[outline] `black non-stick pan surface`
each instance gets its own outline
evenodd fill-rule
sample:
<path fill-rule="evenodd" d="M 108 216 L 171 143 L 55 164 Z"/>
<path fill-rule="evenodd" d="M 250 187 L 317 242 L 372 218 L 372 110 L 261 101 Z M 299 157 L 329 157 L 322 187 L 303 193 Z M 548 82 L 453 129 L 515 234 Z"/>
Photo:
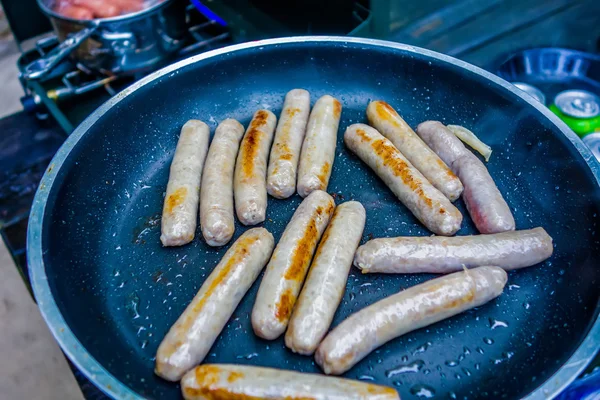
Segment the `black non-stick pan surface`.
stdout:
<path fill-rule="evenodd" d="M 488 168 L 513 211 L 519 229 L 543 226 L 555 240 L 554 256 L 540 265 L 511 273 L 504 294 L 488 304 L 386 343 L 344 375 L 395 387 L 404 399 L 423 397 L 468 399 L 487 398 L 552 397 L 582 370 L 598 348 L 600 326 L 595 323 L 598 315 L 600 247 L 598 165 L 572 132 L 545 109 L 502 80 L 466 63 L 429 51 L 391 43 L 362 39 L 313 37 L 270 40 L 235 46 L 196 56 L 155 73 L 110 100 L 84 122 L 65 143 L 46 172 L 35 200 L 29 226 L 28 249 L 32 283 L 41 310 L 65 352 L 102 390 L 117 398 L 180 399 L 179 387 L 153 375 L 154 355 L 161 340 L 226 250 L 207 247 L 199 232 L 192 244 L 178 248 L 162 248 L 159 239 L 161 210 L 169 169 L 181 126 L 190 118 L 205 120 L 213 130 L 224 118 L 235 118 L 247 125 L 256 109 L 267 108 L 279 115 L 286 92 L 296 87 L 310 90 L 312 104 L 325 93 L 337 97 L 343 105 L 335 162 L 328 190 L 338 201 L 359 200 L 368 211 L 364 239 L 404 235 L 431 235 L 377 177 L 343 146 L 342 133 L 349 124 L 365 121 L 365 108 L 370 100 L 382 99 L 392 104 L 413 127 L 428 118 L 469 127 L 494 149 Z M 252 333 L 249 316 L 260 281 L 259 277 L 234 314 L 204 362 L 258 365 L 319 373 L 312 358 L 291 353 L 281 339 L 265 342 Z M 363 275 L 353 267 L 333 326 L 370 303 L 434 277 L 430 275 Z M 288 200 L 270 199 L 265 226 L 278 239 L 301 199 L 297 195 Z M 477 233 L 461 200 L 456 203 L 465 217 L 459 236 Z M 237 225 L 236 238 L 247 228 Z"/>

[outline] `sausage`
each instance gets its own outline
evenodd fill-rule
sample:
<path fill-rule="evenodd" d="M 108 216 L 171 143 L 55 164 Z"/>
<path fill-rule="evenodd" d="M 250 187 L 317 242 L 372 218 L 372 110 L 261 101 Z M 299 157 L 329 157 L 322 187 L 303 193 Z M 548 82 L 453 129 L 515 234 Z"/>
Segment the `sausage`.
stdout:
<path fill-rule="evenodd" d="M 95 18 L 91 10 L 83 7 L 79 7 L 62 1 L 58 3 L 55 9 L 56 12 L 63 16 L 74 19 L 79 20 L 90 20 Z"/>
<path fill-rule="evenodd" d="M 187 400 L 248 400 L 252 399 L 297 400 L 400 400 L 396 391 L 388 387 L 357 381 L 320 375 L 261 367 L 223 364 L 205 364 L 197 367 L 186 374 L 181 381 L 182 396 Z"/>
<path fill-rule="evenodd" d="M 375 129 L 363 124 L 354 124 L 348 127 L 344 135 L 344 139 L 346 146 L 371 168 L 386 184 L 398 198 L 428 229 L 437 234 L 448 236 L 452 235 L 461 228 L 462 216 L 457 208 L 439 191 L 429 183 L 426 179 L 403 155 L 389 140 L 384 137 Z"/>
<path fill-rule="evenodd" d="M 495 265 L 507 270 L 519 269 L 537 264 L 549 258 L 553 252 L 553 246 L 552 239 L 543 228 L 539 227 L 534 229 L 481 235 L 452 237 L 403 237 L 374 239 L 359 247 L 354 258 L 354 264 L 365 273 L 447 273 L 461 270 L 463 266 L 470 268 L 486 265 Z"/>
<path fill-rule="evenodd" d="M 120 9 L 121 14 L 131 13 L 135 12 L 140 11 L 145 8 L 143 0 L 103 0 L 107 3 L 112 3 Z"/>
<path fill-rule="evenodd" d="M 71 0 L 72 4 L 78 6 L 88 9 L 93 12 L 95 18 L 107 18 L 114 17 L 120 15 L 121 11 L 119 7 L 114 4 L 108 3 L 102 0 Z"/>
<path fill-rule="evenodd" d="M 253 329 L 257 336 L 265 339 L 272 340 L 278 337 L 285 331 L 294 306 L 307 272 L 317 244 L 330 219 L 335 207 L 334 199 L 328 194 L 322 191 L 314 191 L 299 205 L 287 226 L 279 241 L 267 268 L 258 291 L 251 318 Z"/>
<path fill-rule="evenodd" d="M 315 360 L 325 373 L 338 375 L 344 373 L 378 347 L 391 340 L 412 331 L 432 324 L 488 302 L 501 294 L 507 281 L 507 274 L 502 268 L 490 266 L 484 266 L 443 276 L 412 287 L 377 302 L 351 315 L 326 336 L 316 352 Z"/>
<path fill-rule="evenodd" d="M 202 179 L 200 207 L 200 218 L 203 237 L 210 246 L 223 246 L 232 238 L 235 229 L 233 195 L 233 178 L 235 162 L 241 140 L 244 133 L 244 128 L 239 122 L 233 119 L 226 119 L 220 123 L 217 128 L 208 152 L 205 168 Z"/>
<path fill-rule="evenodd" d="M 162 215 L 160 240 L 164 246 L 180 246 L 188 243 L 194 239 L 197 222 L 199 195 L 199 189 L 203 167 L 208 148 L 210 133 L 209 127 L 202 121 L 190 120 L 182 127 L 175 153 L 171 166 Z"/>
<path fill-rule="evenodd" d="M 300 196 L 305 197 L 314 190 L 326 190 L 334 162 L 338 127 L 342 109 L 341 103 L 331 96 L 325 95 L 318 99 L 311 111 L 302 148 L 299 166 L 297 191 Z"/>
<path fill-rule="evenodd" d="M 484 164 L 470 151 L 466 148 L 460 140 L 440 122 L 434 121 L 427 121 L 420 124 L 417 128 L 417 133 L 452 169 L 458 176 L 465 186 L 463 196 L 467 209 L 480 233 L 494 233 L 515 230 L 515 220 L 509 207 L 498 189 Z"/>
<path fill-rule="evenodd" d="M 459 179 L 436 153 L 429 148 L 423 141 L 389 104 L 383 101 L 373 101 L 368 105 L 367 112 L 369 123 L 374 127 L 385 137 L 409 160 L 412 165 L 424 175 L 427 180 L 451 201 L 457 200 L 463 191 L 463 185 Z"/>
<path fill-rule="evenodd" d="M 301 89 L 294 89 L 287 93 L 277 127 L 273 144 L 270 155 L 267 178 L 267 190 L 270 195 L 279 199 L 287 198 L 293 195 L 296 189 L 297 168 L 310 110 L 310 95 L 308 91 Z"/>
<path fill-rule="evenodd" d="M 307 278 L 291 318 L 285 337 L 285 345 L 297 354 L 312 355 L 327 332 L 343 296 L 354 254 L 362 236 L 366 215 L 364 207 L 358 202 L 352 201 L 341 204 L 337 207 L 318 247 Z"/>
<path fill-rule="evenodd" d="M 263 228 L 254 228 L 247 231 L 237 239 L 202 285 L 199 291 L 160 344 L 156 356 L 155 373 L 166 380 L 177 381 L 188 371 L 203 360 L 236 308 L 267 262 L 273 250 L 274 242 L 273 235 Z"/>
<path fill-rule="evenodd" d="M 234 177 L 234 192 L 236 212 L 241 223 L 245 225 L 254 225 L 264 221 L 266 216 L 267 200 L 266 182 L 267 160 L 276 123 L 276 116 L 268 110 L 259 110 L 255 114 L 243 138 L 237 158 Z"/>

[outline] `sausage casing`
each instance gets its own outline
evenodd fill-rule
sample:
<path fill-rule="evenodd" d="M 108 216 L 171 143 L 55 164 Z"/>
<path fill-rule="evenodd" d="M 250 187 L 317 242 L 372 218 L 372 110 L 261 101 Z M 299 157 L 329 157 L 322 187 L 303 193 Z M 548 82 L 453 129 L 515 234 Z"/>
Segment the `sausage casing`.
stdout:
<path fill-rule="evenodd" d="M 58 13 L 66 17 L 75 19 L 80 20 L 89 20 L 94 19 L 94 15 L 92 11 L 85 7 L 75 6 L 65 2 L 59 1 L 55 6 L 54 10 Z"/>
<path fill-rule="evenodd" d="M 398 198 L 428 229 L 437 234 L 449 236 L 454 234 L 460 227 L 462 220 L 462 216 L 459 211 L 443 194 L 430 184 L 424 176 L 415 168 L 411 164 L 393 144 L 372 127 L 362 124 L 354 124 L 348 127 L 344 135 L 344 139 L 346 146 L 371 168 L 386 184 Z"/>
<path fill-rule="evenodd" d="M 515 229 L 515 221 L 510 209 L 489 173 L 486 167 L 472 152 L 468 150 L 458 138 L 440 122 L 434 121 L 427 121 L 420 124 L 416 130 L 419 135 L 452 169 L 459 177 L 465 186 L 463 197 L 467 208 L 478 230 L 482 233 L 497 233 Z"/>
<path fill-rule="evenodd" d="M 376 348 L 393 339 L 412 331 L 453 316 L 471 308 L 479 306 L 493 299 L 501 294 L 507 281 L 507 273 L 499 267 L 483 266 L 475 269 L 462 271 L 440 277 L 412 287 L 377 302 L 351 315 L 328 334 L 319 347 L 315 356 L 316 361 L 326 374 L 341 374 L 348 370 Z"/>
<path fill-rule="evenodd" d="M 121 11 L 119 7 L 115 4 L 107 3 L 102 0 L 71 0 L 71 3 L 76 6 L 86 8 L 93 12 L 95 18 L 107 18 L 114 17 L 120 15 Z"/>
<path fill-rule="evenodd" d="M 245 400 L 258 399 L 291 400 L 400 400 L 396 390 L 388 387 L 352 380 L 298 372 L 261 367 L 223 364 L 205 364 L 197 367 L 186 374 L 181 381 L 182 396 L 187 400 Z"/>
<path fill-rule="evenodd" d="M 233 119 L 226 119 L 219 124 L 209 149 L 202 178 L 200 205 L 200 218 L 203 237 L 210 246 L 223 246 L 232 238 L 235 228 L 233 194 L 233 178 L 235 163 L 241 139 L 244 133 L 244 128 L 239 122 Z"/>
<path fill-rule="evenodd" d="M 330 195 L 322 191 L 314 191 L 299 205 L 287 226 L 278 243 L 261 282 L 253 309 L 251 319 L 254 332 L 260 337 L 271 340 L 280 336 L 286 328 L 318 242 L 330 219 L 335 207 L 333 199 Z"/>
<path fill-rule="evenodd" d="M 365 273 L 447 273 L 461 270 L 463 266 L 470 268 L 487 265 L 495 265 L 507 270 L 519 269 L 540 263 L 551 256 L 553 252 L 552 239 L 543 228 L 539 227 L 534 229 L 468 236 L 444 237 L 435 236 L 431 237 L 405 237 L 374 239 L 359 247 L 355 255 L 354 264 Z"/>
<path fill-rule="evenodd" d="M 342 108 L 341 103 L 332 96 L 326 95 L 318 99 L 311 111 L 302 148 L 299 165 L 297 191 L 300 196 L 305 197 L 315 190 L 326 190 L 330 178 L 335 157 L 337 134 Z"/>
<path fill-rule="evenodd" d="M 274 246 L 273 236 L 265 228 L 254 228 L 247 231 L 236 240 L 206 280 L 192 301 L 171 328 L 159 346 L 156 357 L 155 373 L 166 380 L 177 381 L 189 370 L 202 361 L 219 335 L 241 300 L 269 259 Z"/>
<path fill-rule="evenodd" d="M 463 190 L 463 185 L 459 179 L 436 153 L 427 146 L 423 141 L 389 104 L 383 101 L 372 101 L 367 108 L 367 116 L 370 124 L 374 127 L 385 137 L 409 160 L 412 165 L 424 175 L 427 180 L 450 200 L 454 201 L 459 198 Z"/>
<path fill-rule="evenodd" d="M 296 189 L 297 169 L 302 145 L 304 138 L 310 110 L 310 95 L 308 91 L 301 89 L 294 89 L 287 93 L 277 127 L 273 144 L 270 155 L 267 177 L 267 191 L 273 197 L 281 199 L 287 198 L 294 194 Z"/>
<path fill-rule="evenodd" d="M 325 232 L 317 249 L 305 283 L 293 312 L 285 337 L 286 346 L 296 353 L 307 355 L 313 354 L 329 328 L 343 295 L 354 254 L 362 236 L 366 217 L 365 209 L 359 202 L 349 201 L 336 207 L 332 218 Z"/>
<path fill-rule="evenodd" d="M 276 116 L 268 110 L 259 110 L 255 114 L 242 140 L 237 158 L 234 176 L 234 193 L 236 213 L 241 223 L 245 225 L 254 225 L 264 221 L 266 217 L 267 199 L 266 181 L 267 161 L 276 123 Z"/>
<path fill-rule="evenodd" d="M 203 167 L 208 149 L 210 134 L 209 128 L 204 122 L 196 120 L 189 120 L 182 128 L 173 160 L 170 167 L 170 173 L 163 208 L 160 240 L 164 246 L 180 246 L 188 243 L 194 239 L 197 222 L 199 191 Z"/>
<path fill-rule="evenodd" d="M 105 0 L 105 3 L 110 3 L 115 5 L 120 8 L 121 14 L 131 13 L 135 12 L 140 11 L 145 8 L 144 1 L 145 0 Z"/>

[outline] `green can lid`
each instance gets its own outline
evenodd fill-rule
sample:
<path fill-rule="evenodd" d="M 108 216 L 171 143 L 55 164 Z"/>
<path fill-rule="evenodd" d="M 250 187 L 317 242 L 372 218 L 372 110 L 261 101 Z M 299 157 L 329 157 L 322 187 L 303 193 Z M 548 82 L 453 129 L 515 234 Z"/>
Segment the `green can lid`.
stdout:
<path fill-rule="evenodd" d="M 596 95 L 590 92 L 583 90 L 568 90 L 561 92 L 555 97 L 554 102 L 561 112 L 571 117 L 584 119 L 596 117 L 596 116 L 600 115 L 600 98 Z"/>
<path fill-rule="evenodd" d="M 585 119 L 575 118 L 564 113 L 558 108 L 556 104 L 553 104 L 548 108 L 555 114 L 573 130 L 577 134 L 582 138 L 588 134 L 595 132 L 600 132 L 600 115 L 592 118 Z"/>

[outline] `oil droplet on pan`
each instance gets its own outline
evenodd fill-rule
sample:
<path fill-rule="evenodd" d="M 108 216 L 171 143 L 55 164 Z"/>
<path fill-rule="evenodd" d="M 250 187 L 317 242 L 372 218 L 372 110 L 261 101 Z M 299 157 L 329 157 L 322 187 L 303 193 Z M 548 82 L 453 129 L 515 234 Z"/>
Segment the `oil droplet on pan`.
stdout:
<path fill-rule="evenodd" d="M 408 373 L 415 373 L 422 369 L 425 363 L 421 359 L 406 365 L 401 365 L 393 369 L 386 371 L 386 377 L 390 378 L 396 375 Z"/>
<path fill-rule="evenodd" d="M 427 385 L 419 384 L 414 386 L 410 389 L 411 394 L 412 394 L 418 397 L 425 398 L 433 398 L 435 394 L 435 390 Z"/>
<path fill-rule="evenodd" d="M 489 321 L 490 327 L 492 330 L 497 328 L 500 327 L 508 327 L 508 325 L 506 322 L 489 318 Z"/>

